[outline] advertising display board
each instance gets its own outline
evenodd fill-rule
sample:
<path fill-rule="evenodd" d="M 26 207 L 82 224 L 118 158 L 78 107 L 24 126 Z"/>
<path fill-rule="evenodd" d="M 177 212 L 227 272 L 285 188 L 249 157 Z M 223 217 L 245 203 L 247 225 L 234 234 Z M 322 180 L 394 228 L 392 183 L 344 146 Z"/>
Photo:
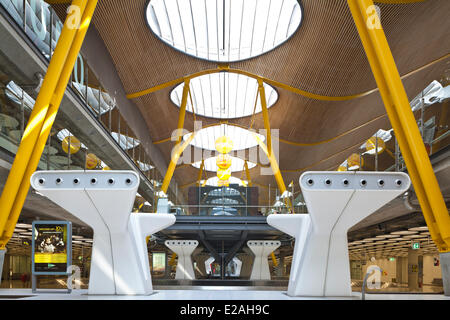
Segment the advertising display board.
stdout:
<path fill-rule="evenodd" d="M 32 273 L 36 275 L 66 275 L 68 267 L 72 264 L 71 258 L 72 256 L 72 250 L 71 241 L 72 239 L 71 222 L 63 221 L 35 221 L 32 225 L 33 229 L 32 238 Z"/>
<path fill-rule="evenodd" d="M 152 253 L 152 262 L 153 272 L 158 273 L 163 273 L 165 272 L 166 264 L 166 253 L 162 252 L 156 252 Z"/>

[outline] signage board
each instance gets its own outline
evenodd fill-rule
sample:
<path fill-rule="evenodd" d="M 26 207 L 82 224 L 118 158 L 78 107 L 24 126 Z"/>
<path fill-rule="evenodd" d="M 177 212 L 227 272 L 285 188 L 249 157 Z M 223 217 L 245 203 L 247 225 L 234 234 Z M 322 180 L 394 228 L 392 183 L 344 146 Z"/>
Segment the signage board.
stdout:
<path fill-rule="evenodd" d="M 414 242 L 416 243 L 412 243 L 412 249 L 416 250 L 419 249 L 420 249 L 420 242 Z"/>
<path fill-rule="evenodd" d="M 165 272 L 166 264 L 166 254 L 163 252 L 156 252 L 152 253 L 152 262 L 153 272 Z"/>
<path fill-rule="evenodd" d="M 72 255 L 72 247 L 71 243 L 72 237 L 71 222 L 63 221 L 35 221 L 32 225 L 32 273 L 38 275 L 56 275 L 67 274 L 67 269 L 72 263 L 71 259 Z"/>

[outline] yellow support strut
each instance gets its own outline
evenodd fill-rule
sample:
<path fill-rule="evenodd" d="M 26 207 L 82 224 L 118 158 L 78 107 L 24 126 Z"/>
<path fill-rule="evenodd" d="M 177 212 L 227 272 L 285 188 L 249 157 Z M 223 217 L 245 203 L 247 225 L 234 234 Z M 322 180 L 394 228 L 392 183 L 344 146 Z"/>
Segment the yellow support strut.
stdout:
<path fill-rule="evenodd" d="M 64 25 L 56 48 L 48 67 L 41 89 L 37 98 L 12 166 L 11 170 L 0 198 L 0 234 L 3 234 L 5 226 L 9 217 L 18 192 L 34 148 L 40 136 L 48 110 L 50 106 L 50 102 L 57 86 L 62 71 L 66 63 L 66 60 L 78 29 L 73 26 L 73 22 L 82 18 L 75 16 L 77 13 L 83 14 L 87 4 L 87 0 L 74 0 L 71 6 L 76 6 L 81 10 L 74 10 L 67 17 Z M 2 242 L 0 248 L 6 244 Z"/>
<path fill-rule="evenodd" d="M 450 251 L 450 217 L 427 153 L 399 74 L 380 21 L 376 8 L 371 0 L 348 0 L 348 4 L 365 50 L 388 115 L 395 133 L 416 193 L 432 238 L 436 244 L 440 252 Z"/>
<path fill-rule="evenodd" d="M 61 73 L 57 86 L 50 102 L 50 106 L 46 115 L 42 129 L 37 142 L 34 148 L 14 202 L 9 218 L 5 226 L 4 231 L 0 238 L 0 243 L 9 241 L 13 233 L 15 225 L 18 219 L 30 187 L 30 178 L 38 166 L 40 160 L 62 100 L 73 69 L 96 7 L 98 0 L 89 0 L 81 19 L 80 24 L 66 60 L 65 64 Z"/>
<path fill-rule="evenodd" d="M 181 144 L 182 136 L 182 131 L 184 124 L 188 96 L 190 83 L 190 79 L 186 79 L 184 82 L 182 97 L 177 128 L 177 139 L 176 145 L 172 153 L 172 157 L 165 175 L 161 189 L 165 194 L 166 194 L 175 169 L 176 168 L 176 164 L 180 156 L 188 145 L 190 141 L 194 138 L 195 133 L 191 134 L 188 140 Z"/>

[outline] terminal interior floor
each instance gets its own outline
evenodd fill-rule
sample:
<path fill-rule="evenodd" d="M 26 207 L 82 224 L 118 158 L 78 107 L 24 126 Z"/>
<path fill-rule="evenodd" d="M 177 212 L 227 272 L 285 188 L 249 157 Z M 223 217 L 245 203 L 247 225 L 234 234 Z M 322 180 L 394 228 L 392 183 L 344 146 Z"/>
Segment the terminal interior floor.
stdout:
<path fill-rule="evenodd" d="M 247 289 L 240 287 L 231 288 L 219 287 L 209 287 L 211 288 L 179 290 L 156 290 L 153 294 L 146 296 L 132 296 L 88 295 L 87 290 L 74 290 L 71 294 L 57 293 L 46 293 L 44 288 L 39 294 L 33 294 L 30 289 L 22 289 L 6 290 L 0 289 L 0 300 L 4 299 L 25 300 L 195 300 L 222 300 L 229 301 L 252 300 L 264 301 L 283 300 L 362 300 L 362 294 L 358 292 L 354 292 L 351 297 L 292 297 L 287 295 L 285 291 Z M 402 294 L 392 294 L 387 292 L 374 294 L 369 293 L 365 294 L 365 300 L 450 300 L 448 296 L 433 294 L 412 294 L 408 293 Z"/>
<path fill-rule="evenodd" d="M 0 0 L 0 300 L 81 300 L 100 299 L 173 300 L 243 300 L 360 299 L 375 300 L 445 300 L 450 298 L 450 39 L 450 0 L 98 0 Z M 70 295 L 61 292 L 71 284 L 77 287 Z"/>

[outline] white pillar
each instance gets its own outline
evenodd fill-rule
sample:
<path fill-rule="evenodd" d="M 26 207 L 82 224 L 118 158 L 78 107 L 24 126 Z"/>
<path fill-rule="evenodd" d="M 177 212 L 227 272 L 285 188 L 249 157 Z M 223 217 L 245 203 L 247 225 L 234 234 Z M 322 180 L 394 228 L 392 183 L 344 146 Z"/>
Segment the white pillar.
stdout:
<path fill-rule="evenodd" d="M 205 270 L 207 275 L 212 275 L 212 272 L 211 265 L 215 260 L 215 258 L 211 256 L 211 257 L 206 260 L 205 263 Z"/>
<path fill-rule="evenodd" d="M 5 255 L 6 255 L 7 250 L 6 248 L 4 249 L 0 249 L 0 284 L 1 284 L 3 272 L 3 268 L 5 259 Z"/>
<path fill-rule="evenodd" d="M 440 253 L 440 263 L 442 275 L 443 284 L 444 292 L 446 296 L 450 296 L 450 252 L 446 252 L 448 253 Z"/>
<path fill-rule="evenodd" d="M 171 225 L 175 222 L 175 216 L 167 214 L 131 213 L 139 184 L 139 176 L 132 171 L 37 171 L 31 178 L 31 184 L 33 188 L 90 226 L 94 233 L 88 294 L 146 295 L 152 293 L 152 286 L 146 241 L 146 237 Z"/>
<path fill-rule="evenodd" d="M 408 287 L 410 291 L 417 291 L 419 286 L 418 283 L 419 278 L 418 251 L 410 248 L 409 250 L 408 248 Z"/>
<path fill-rule="evenodd" d="M 410 178 L 405 173 L 363 172 L 306 172 L 300 178 L 300 185 L 310 214 L 270 215 L 267 220 L 270 225 L 296 238 L 288 290 L 288 295 L 295 296 L 352 296 L 348 251 L 347 236 L 348 229 L 374 212 L 387 203 L 407 190 L 410 184 Z"/>
<path fill-rule="evenodd" d="M 178 258 L 176 273 L 175 279 L 184 279 L 193 280 L 195 279 L 195 275 L 191 256 L 193 252 L 198 245 L 198 241 L 194 240 L 168 240 L 164 242 L 168 248 L 177 254 Z"/>
<path fill-rule="evenodd" d="M 270 280 L 271 278 L 268 260 L 268 256 L 281 245 L 280 241 L 271 241 L 255 240 L 247 241 L 247 245 L 254 254 L 254 261 L 250 278 L 250 280 Z"/>

